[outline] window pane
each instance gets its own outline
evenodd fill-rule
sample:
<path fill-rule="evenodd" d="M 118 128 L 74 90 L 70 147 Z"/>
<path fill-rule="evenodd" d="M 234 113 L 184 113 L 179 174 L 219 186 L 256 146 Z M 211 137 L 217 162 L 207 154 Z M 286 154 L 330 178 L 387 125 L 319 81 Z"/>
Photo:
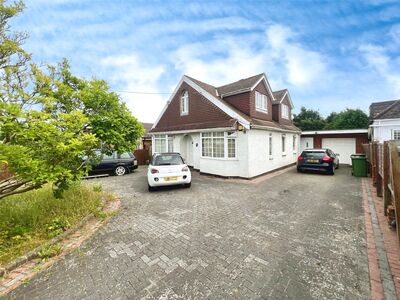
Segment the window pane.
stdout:
<path fill-rule="evenodd" d="M 214 132 L 213 135 L 213 137 L 224 137 L 224 132 Z"/>
<path fill-rule="evenodd" d="M 155 152 L 159 152 L 159 153 L 167 151 L 166 150 L 166 138 L 164 137 L 165 138 L 155 139 Z"/>
<path fill-rule="evenodd" d="M 285 152 L 285 141 L 286 143 L 285 139 L 286 140 L 285 136 L 282 136 L 282 152 Z"/>
<path fill-rule="evenodd" d="M 211 137 L 212 133 L 210 132 L 205 132 L 207 133 L 202 133 L 202 137 Z"/>
<path fill-rule="evenodd" d="M 202 156 L 205 157 L 212 157 L 212 139 L 210 138 L 203 138 L 202 141 Z"/>
<path fill-rule="evenodd" d="M 119 155 L 119 158 L 124 159 L 128 159 L 132 157 L 128 154 L 130 153 L 123 153 Z"/>
<path fill-rule="evenodd" d="M 393 130 L 393 139 L 396 140 L 400 140 L 400 130 Z"/>
<path fill-rule="evenodd" d="M 213 141 L 213 157 L 220 158 L 224 157 L 224 138 L 214 138 Z"/>
<path fill-rule="evenodd" d="M 228 142 L 228 158 L 235 158 L 236 156 L 235 149 L 236 139 L 229 139 L 227 140 Z"/>

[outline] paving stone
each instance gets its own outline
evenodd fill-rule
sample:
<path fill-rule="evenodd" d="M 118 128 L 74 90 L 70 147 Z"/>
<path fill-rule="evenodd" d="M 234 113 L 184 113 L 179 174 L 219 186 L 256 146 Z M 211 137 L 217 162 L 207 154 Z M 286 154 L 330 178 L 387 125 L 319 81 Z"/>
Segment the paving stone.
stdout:
<path fill-rule="evenodd" d="M 148 194 L 144 168 L 122 177 L 109 177 L 92 180 L 88 183 L 101 183 L 104 190 L 117 193 L 122 200 L 122 210 L 90 240 L 83 244 L 86 255 L 82 257 L 73 252 L 8 295 L 11 299 L 229 299 L 342 299 L 354 294 L 358 299 L 369 299 L 368 274 L 362 204 L 359 179 L 349 176 L 349 169 L 342 167 L 332 176 L 301 174 L 290 171 L 256 184 L 245 181 L 223 180 L 193 173 L 192 189 L 166 188 Z"/>

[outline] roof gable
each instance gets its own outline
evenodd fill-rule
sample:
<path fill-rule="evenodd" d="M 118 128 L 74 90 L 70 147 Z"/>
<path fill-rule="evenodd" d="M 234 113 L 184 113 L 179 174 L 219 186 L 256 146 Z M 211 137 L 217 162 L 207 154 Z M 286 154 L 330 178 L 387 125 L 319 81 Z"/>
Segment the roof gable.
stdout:
<path fill-rule="evenodd" d="M 273 94 L 275 99 L 273 102 L 273 104 L 279 104 L 283 102 L 286 96 L 288 99 L 292 109 L 294 108 L 293 102 L 292 102 L 289 91 L 287 89 L 283 89 L 283 90 L 274 91 Z"/>
<path fill-rule="evenodd" d="M 197 80 L 188 76 L 184 75 L 178 84 L 173 93 L 170 97 L 162 111 L 153 126 L 152 129 L 156 128 L 172 101 L 183 84 L 185 83 L 188 85 L 200 94 L 206 99 L 228 116 L 237 120 L 246 128 L 249 129 L 250 127 L 250 120 L 248 116 L 234 108 L 230 105 L 216 96 L 216 92 L 213 91 L 213 86 Z"/>
<path fill-rule="evenodd" d="M 391 100 L 393 101 L 376 102 L 371 104 L 370 107 L 370 119 L 387 119 L 400 118 L 400 100 Z"/>

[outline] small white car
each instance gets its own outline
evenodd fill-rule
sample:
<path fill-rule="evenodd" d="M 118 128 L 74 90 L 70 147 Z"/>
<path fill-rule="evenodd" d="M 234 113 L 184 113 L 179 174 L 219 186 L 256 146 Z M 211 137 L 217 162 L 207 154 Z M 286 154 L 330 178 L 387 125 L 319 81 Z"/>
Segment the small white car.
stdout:
<path fill-rule="evenodd" d="M 178 185 L 183 185 L 189 188 L 191 185 L 191 173 L 189 167 L 187 166 L 179 153 L 157 153 L 153 155 L 153 156 L 148 168 L 148 172 L 147 176 L 148 182 L 148 190 L 153 191 L 155 187 L 161 186 Z"/>

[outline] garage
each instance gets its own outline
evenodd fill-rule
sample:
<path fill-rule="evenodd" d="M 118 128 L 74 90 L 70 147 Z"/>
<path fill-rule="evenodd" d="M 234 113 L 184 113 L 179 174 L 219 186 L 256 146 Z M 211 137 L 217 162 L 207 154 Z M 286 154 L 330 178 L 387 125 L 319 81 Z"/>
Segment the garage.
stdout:
<path fill-rule="evenodd" d="M 315 148 L 328 148 L 335 152 L 339 154 L 339 160 L 341 164 L 351 164 L 351 160 L 350 155 L 357 153 L 365 153 L 362 145 L 368 143 L 368 129 L 350 129 L 348 130 L 332 130 L 310 131 L 302 131 L 300 141 L 301 149 L 314 147 Z"/>
<path fill-rule="evenodd" d="M 350 156 L 355 153 L 356 153 L 356 138 L 322 138 L 322 148 L 329 148 L 335 153 L 339 154 L 339 159 L 340 163 L 347 164 L 351 164 L 351 160 Z"/>

